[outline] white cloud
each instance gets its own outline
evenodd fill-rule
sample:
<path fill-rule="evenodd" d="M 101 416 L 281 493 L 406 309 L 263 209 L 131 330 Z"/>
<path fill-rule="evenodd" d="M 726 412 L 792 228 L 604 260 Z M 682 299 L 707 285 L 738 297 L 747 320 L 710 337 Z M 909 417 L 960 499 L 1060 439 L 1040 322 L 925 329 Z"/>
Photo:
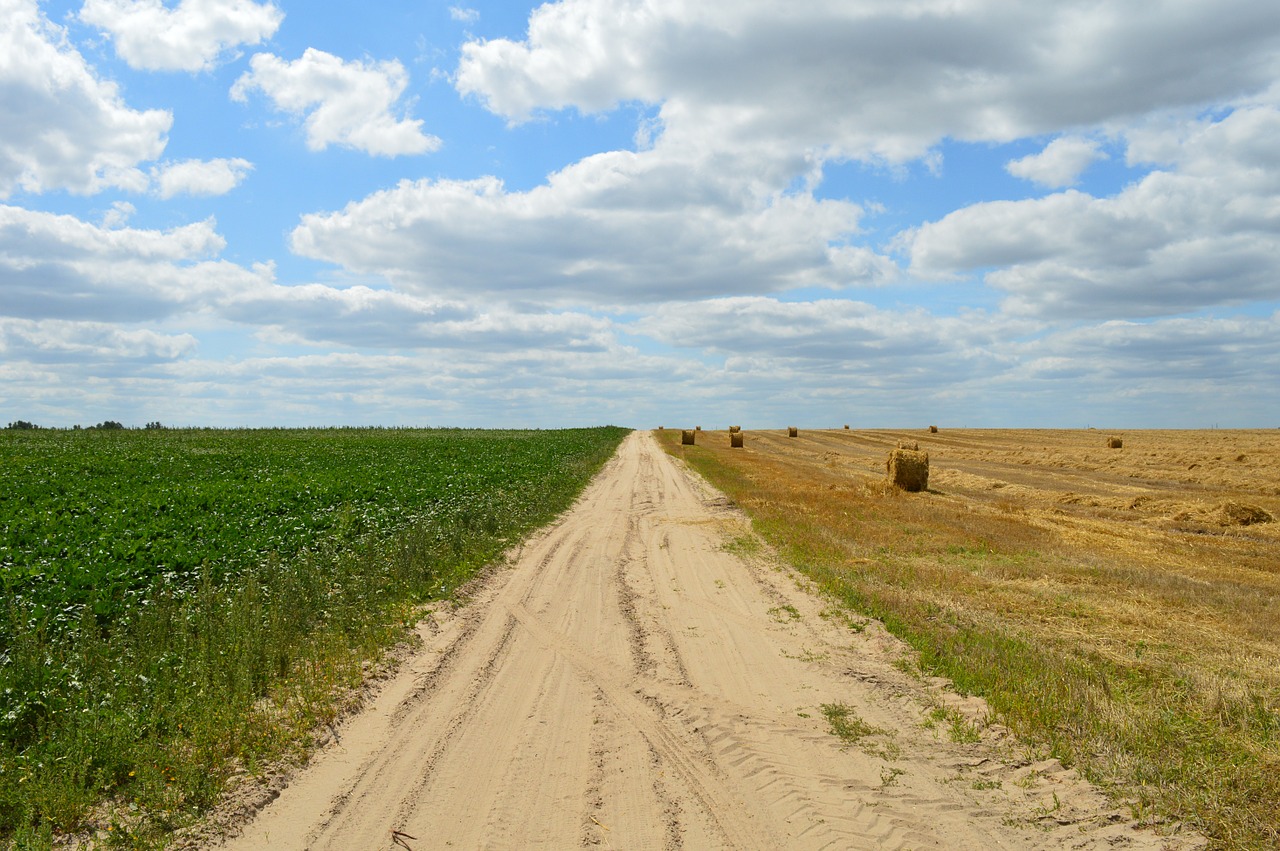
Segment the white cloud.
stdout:
<path fill-rule="evenodd" d="M 103 227 L 110 229 L 123 227 L 136 212 L 136 207 L 131 203 L 124 201 L 117 201 L 112 204 L 112 208 L 103 215 Z"/>
<path fill-rule="evenodd" d="M 201 310 L 239 293 L 261 287 L 270 281 L 270 269 L 248 269 L 214 258 L 226 245 L 211 219 L 163 231 L 95 225 L 67 215 L 57 215 L 0 204 L 0 275 L 5 287 L 3 316 L 35 320 L 91 320 L 105 322 L 133 322 L 154 321 L 178 314 Z"/>
<path fill-rule="evenodd" d="M 895 404 L 885 394 L 904 394 L 900 403 L 921 408 L 918 416 L 924 416 L 930 403 L 941 410 L 940 394 L 978 394 L 987 383 L 997 379 L 1014 363 L 1010 343 L 1044 331 L 1043 324 L 969 311 L 959 316 L 939 317 L 922 308 L 880 309 L 864 303 L 838 299 L 791 303 L 764 297 L 739 297 L 662 305 L 635 323 L 633 330 L 672 347 L 723 362 L 723 375 L 716 377 L 716 386 L 725 392 L 724 403 L 752 417 L 785 417 L 789 408 L 808 407 L 816 413 L 825 405 L 833 418 L 855 410 L 864 418 L 872 406 Z"/>
<path fill-rule="evenodd" d="M 1060 188 L 1076 185 L 1081 174 L 1094 162 L 1107 158 L 1096 140 L 1068 136 L 1055 139 L 1039 153 L 1011 161 L 1006 166 L 1006 170 L 1013 175 L 1047 187 Z"/>
<path fill-rule="evenodd" d="M 712 0 L 690 4 L 663 0 L 561 0 L 534 10 L 525 40 L 477 40 L 465 45 L 456 77 L 458 91 L 475 96 L 496 113 L 519 122 L 542 110 L 602 111 L 631 100 L 660 105 L 668 143 L 735 150 L 820 149 L 827 157 L 855 157 L 900 162 L 921 157 L 942 138 L 1002 142 L 1243 95 L 1269 86 L 1280 70 L 1280 12 L 1251 0 L 1221 0 L 1101 7 L 1094 3 L 1012 4 L 998 0 L 922 0 L 906 4 L 839 0 L 783 4 L 770 0 Z"/>
<path fill-rule="evenodd" d="M 482 307 L 360 286 L 342 288 L 318 284 L 280 286 L 270 265 L 248 269 L 215 258 L 225 245 L 212 220 L 163 231 L 124 227 L 124 218 L 133 210 L 127 205 L 101 227 L 78 219 L 0 205 L 0 277 L 6 288 L 1 316 L 18 322 L 32 340 L 49 329 L 67 329 L 67 323 L 138 323 L 197 317 L 258 329 L 279 345 L 339 346 L 370 350 L 461 349 L 493 353 L 533 350 L 589 352 L 613 347 L 613 323 L 578 312 L 526 311 L 491 302 Z M 50 333 L 50 351 L 67 352 L 62 336 Z"/>
<path fill-rule="evenodd" d="M 526 192 L 509 192 L 495 177 L 468 181 L 405 181 L 332 213 L 306 215 L 290 237 L 293 249 L 304 256 L 328 260 L 360 273 L 386 276 L 400 289 L 413 292 L 526 299 L 550 303 L 606 304 L 702 297 L 735 292 L 770 292 L 804 286 L 836 287 L 881 284 L 894 275 L 893 263 L 869 250 L 842 243 L 857 231 L 861 209 L 850 203 L 768 191 L 741 181 L 737 174 L 717 174 L 715 164 L 675 162 L 655 153 L 614 152 L 589 157 L 550 176 L 547 184 Z"/>
<path fill-rule="evenodd" d="M 290 286 L 270 286 L 240 293 L 218 306 L 219 316 L 243 324 L 268 328 L 274 341 L 298 345 L 337 345 L 369 350 L 461 349 L 489 353 L 535 350 L 599 351 L 612 346 L 611 322 L 579 313 L 520 312 L 497 303 L 480 308 L 461 303 L 426 299 L 389 290 L 376 290 L 362 286 L 340 288 L 317 284 Z"/>
<path fill-rule="evenodd" d="M 456 6 L 450 6 L 449 13 L 452 20 L 465 23 L 473 23 L 480 19 L 480 14 L 478 10 L 471 8 Z"/>
<path fill-rule="evenodd" d="M 214 196 L 226 194 L 239 185 L 253 168 L 252 164 L 241 158 L 227 159 L 204 160 L 190 160 L 166 163 L 152 169 L 151 176 L 155 186 L 155 192 L 161 199 L 169 199 L 181 194 L 204 196 Z"/>
<path fill-rule="evenodd" d="M 85 0 L 79 15 L 80 20 L 111 34 L 118 54 L 134 69 L 197 71 L 212 69 L 224 55 L 242 45 L 256 45 L 275 34 L 285 15 L 271 3 L 261 4 L 245 0 L 182 0 L 171 10 L 159 0 Z"/>
<path fill-rule="evenodd" d="M 126 361 L 151 362 L 172 360 L 192 354 L 197 347 L 197 339 L 189 333 L 166 334 L 147 329 L 126 329 L 102 322 L 51 320 L 34 321 L 0 317 L 0 349 L 8 359 L 39 363 L 65 363 L 68 359 L 85 360 L 96 363 Z"/>
<path fill-rule="evenodd" d="M 1236 111 L 1218 120 L 1196 121 L 1157 140 L 1147 128 L 1141 132 L 1140 156 L 1159 156 L 1174 163 L 1171 170 L 1157 170 L 1110 198 L 1097 198 L 1074 190 L 1028 201 L 982 203 L 961 209 L 913 231 L 907 238 L 913 273 L 926 277 L 963 275 L 986 270 L 985 282 L 1010 294 L 1005 308 L 1015 312 L 1061 317 L 1137 317 L 1173 315 L 1212 306 L 1280 299 L 1280 277 L 1276 273 L 1276 258 L 1280 256 L 1280 156 L 1271 140 L 1280 137 L 1280 110 L 1260 106 Z"/>
<path fill-rule="evenodd" d="M 289 62 L 271 54 L 259 53 L 251 58 L 251 70 L 240 77 L 231 90 L 232 99 L 244 101 L 252 90 L 261 90 L 272 100 L 276 108 L 297 115 L 306 114 L 305 124 L 308 148 L 322 150 L 333 144 L 383 156 L 393 156 L 426 153 L 440 148 L 440 138 L 422 133 L 422 119 L 395 118 L 392 112 L 408 85 L 408 74 L 398 61 L 368 62 L 346 60 L 313 48 L 308 48 L 300 59 Z"/>
<path fill-rule="evenodd" d="M 77 50 L 67 40 L 65 30 L 50 23 L 33 0 L 0 0 L 0 199 L 8 198 L 15 190 L 38 193 L 61 189 L 86 195 L 111 187 L 144 192 L 148 180 L 137 164 L 160 156 L 173 116 L 162 110 L 134 111 L 124 103 L 115 84 L 98 79 Z"/>

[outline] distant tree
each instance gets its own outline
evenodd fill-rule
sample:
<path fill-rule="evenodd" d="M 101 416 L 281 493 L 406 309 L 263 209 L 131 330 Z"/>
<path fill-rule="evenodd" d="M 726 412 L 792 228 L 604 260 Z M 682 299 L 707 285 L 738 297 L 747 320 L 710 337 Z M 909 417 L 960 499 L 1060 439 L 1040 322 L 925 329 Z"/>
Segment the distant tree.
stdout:
<path fill-rule="evenodd" d="M 36 429 L 40 428 L 38 425 L 24 420 L 18 420 L 9 423 L 6 428 L 13 430 L 23 430 Z"/>
<path fill-rule="evenodd" d="M 147 430 L 160 430 L 165 427 L 158 421 L 146 423 L 145 428 Z"/>
<path fill-rule="evenodd" d="M 123 430 L 125 427 L 120 422 L 108 420 L 91 427 L 92 428 L 100 430 Z"/>

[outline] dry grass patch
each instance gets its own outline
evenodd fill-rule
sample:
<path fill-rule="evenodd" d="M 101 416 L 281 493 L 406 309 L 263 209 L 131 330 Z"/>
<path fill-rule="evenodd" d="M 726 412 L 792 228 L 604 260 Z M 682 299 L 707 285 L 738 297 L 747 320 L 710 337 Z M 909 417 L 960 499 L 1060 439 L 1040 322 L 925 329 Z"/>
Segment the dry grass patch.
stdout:
<path fill-rule="evenodd" d="M 837 601 L 879 620 L 918 649 L 926 669 L 950 677 L 961 690 L 984 696 L 1005 723 L 1046 752 L 1080 768 L 1151 820 L 1179 819 L 1209 834 L 1215 848 L 1280 848 L 1280 525 L 1261 518 L 1280 513 L 1280 432 L 1132 432 L 1125 453 L 1110 452 L 1094 431 L 954 431 L 930 436 L 931 494 L 923 500 L 884 486 L 884 457 L 907 432 L 811 430 L 803 443 L 776 434 L 758 433 L 748 455 L 713 446 L 689 451 L 683 457 L 752 515 L 755 529 Z"/>

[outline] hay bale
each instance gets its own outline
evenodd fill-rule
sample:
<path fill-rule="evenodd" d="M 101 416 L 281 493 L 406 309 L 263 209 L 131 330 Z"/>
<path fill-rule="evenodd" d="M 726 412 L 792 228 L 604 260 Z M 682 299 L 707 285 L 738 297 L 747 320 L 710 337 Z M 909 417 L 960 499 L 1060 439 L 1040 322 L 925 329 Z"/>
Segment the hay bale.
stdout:
<path fill-rule="evenodd" d="M 898 441 L 896 448 L 902 450 L 919 451 L 919 445 L 917 441 L 911 441 L 903 439 Z"/>
<path fill-rule="evenodd" d="M 886 465 L 888 482 L 893 486 L 908 492 L 918 492 L 927 490 L 929 471 L 929 457 L 927 453 L 906 449 L 895 449 L 890 452 Z"/>
<path fill-rule="evenodd" d="M 938 427 L 935 425 L 930 425 L 928 429 L 929 433 L 934 434 L 938 433 Z"/>
<path fill-rule="evenodd" d="M 701 432 L 700 431 L 702 430 L 700 425 L 695 427 L 695 431 Z"/>
<path fill-rule="evenodd" d="M 730 434 L 740 433 L 741 429 L 741 425 L 731 425 L 729 429 Z"/>
<path fill-rule="evenodd" d="M 1107 447 L 1111 449 L 1121 449 L 1123 446 L 1123 439 L 1116 437 L 1109 437 L 1107 440 Z"/>
<path fill-rule="evenodd" d="M 789 426 L 788 429 L 788 437 L 793 438 L 798 437 L 798 431 L 797 427 Z"/>
<path fill-rule="evenodd" d="M 660 431 L 664 430 L 664 426 L 660 425 L 659 427 L 658 425 L 658 430 Z"/>
<path fill-rule="evenodd" d="M 744 436 L 741 431 L 735 431 L 730 433 L 730 444 L 731 448 L 744 448 Z"/>
<path fill-rule="evenodd" d="M 848 430 L 850 429 L 850 425 L 846 424 L 845 424 L 843 428 L 846 430 Z"/>
<path fill-rule="evenodd" d="M 681 435 L 681 445 L 695 445 L 695 431 L 689 430 L 682 430 Z"/>
<path fill-rule="evenodd" d="M 1219 513 L 1219 524 L 1225 526 L 1245 526 L 1273 522 L 1275 518 L 1268 512 L 1260 507 L 1228 501 L 1221 506 Z"/>

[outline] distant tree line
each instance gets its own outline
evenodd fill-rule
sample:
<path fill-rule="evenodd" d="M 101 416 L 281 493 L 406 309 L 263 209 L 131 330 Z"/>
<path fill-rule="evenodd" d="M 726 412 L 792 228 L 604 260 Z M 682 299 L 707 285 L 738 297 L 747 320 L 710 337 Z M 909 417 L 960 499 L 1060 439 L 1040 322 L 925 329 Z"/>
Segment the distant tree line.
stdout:
<path fill-rule="evenodd" d="M 118 421 L 106 420 L 96 425 L 88 426 L 88 430 L 124 430 L 128 428 Z M 9 430 L 22 430 L 38 429 L 42 427 L 26 420 L 17 420 L 9 423 L 5 428 Z M 161 422 L 157 421 L 145 423 L 144 430 L 160 430 L 165 428 Z M 72 430 L 83 430 L 79 424 L 72 426 Z"/>

